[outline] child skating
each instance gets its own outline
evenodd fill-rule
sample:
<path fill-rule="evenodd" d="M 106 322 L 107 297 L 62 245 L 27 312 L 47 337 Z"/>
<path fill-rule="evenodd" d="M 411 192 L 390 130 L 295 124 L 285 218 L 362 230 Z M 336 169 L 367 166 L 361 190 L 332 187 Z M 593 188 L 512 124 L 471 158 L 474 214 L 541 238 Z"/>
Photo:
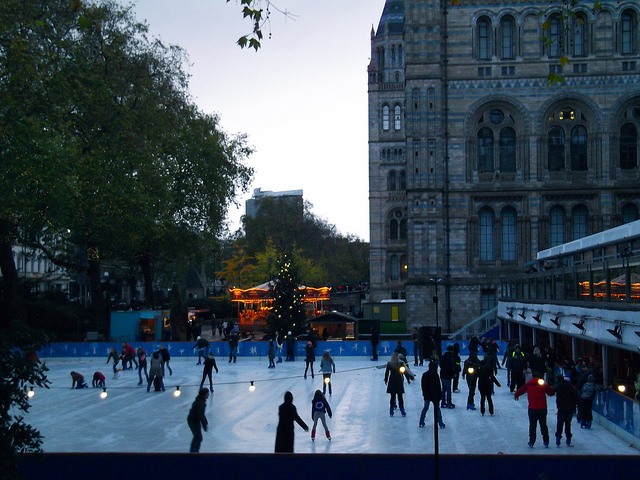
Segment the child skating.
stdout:
<path fill-rule="evenodd" d="M 312 403 L 312 413 L 313 425 L 311 435 L 312 441 L 315 441 L 315 437 L 316 427 L 319 419 L 322 423 L 328 440 L 331 441 L 330 431 L 329 430 L 326 422 L 325 413 L 331 418 L 332 416 L 332 412 L 330 407 L 326 398 L 320 390 L 316 390 Z"/>

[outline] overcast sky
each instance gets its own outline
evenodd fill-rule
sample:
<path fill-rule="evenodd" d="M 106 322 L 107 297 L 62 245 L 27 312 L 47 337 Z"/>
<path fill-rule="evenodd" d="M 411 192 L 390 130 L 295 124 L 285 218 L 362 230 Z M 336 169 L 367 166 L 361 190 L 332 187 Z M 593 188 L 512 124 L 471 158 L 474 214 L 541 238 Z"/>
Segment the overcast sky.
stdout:
<path fill-rule="evenodd" d="M 243 20 L 239 0 L 135 0 L 134 7 L 137 19 L 148 22 L 151 35 L 167 43 L 182 46 L 189 54 L 190 89 L 196 103 L 204 112 L 219 114 L 223 130 L 231 134 L 246 133 L 255 151 L 248 163 L 256 171 L 250 191 L 238 200 L 240 207 L 230 209 L 230 230 L 237 229 L 247 200 L 256 188 L 274 191 L 303 189 L 305 199 L 313 204 L 313 212 L 337 227 L 342 234 L 354 234 L 369 241 L 367 68 L 370 57 L 370 33 L 373 24 L 376 29 L 386 0 L 275 0 L 276 7 L 292 12 L 290 18 L 274 10 L 271 15 L 271 26 L 265 25 L 263 47 L 258 52 L 240 49 L 235 43 L 240 36 L 250 32 L 251 24 Z"/>

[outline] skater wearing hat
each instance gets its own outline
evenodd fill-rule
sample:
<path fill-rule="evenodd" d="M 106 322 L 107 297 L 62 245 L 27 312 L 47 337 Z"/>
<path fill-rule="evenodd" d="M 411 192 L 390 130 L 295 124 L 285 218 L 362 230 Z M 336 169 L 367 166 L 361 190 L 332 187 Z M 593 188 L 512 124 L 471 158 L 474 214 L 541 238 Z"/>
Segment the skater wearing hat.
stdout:
<path fill-rule="evenodd" d="M 315 361 L 315 349 L 311 341 L 308 341 L 305 349 L 306 353 L 305 364 L 304 379 L 308 378 L 307 377 L 307 372 L 310 366 L 312 380 L 314 377 L 314 372 L 313 365 Z"/>

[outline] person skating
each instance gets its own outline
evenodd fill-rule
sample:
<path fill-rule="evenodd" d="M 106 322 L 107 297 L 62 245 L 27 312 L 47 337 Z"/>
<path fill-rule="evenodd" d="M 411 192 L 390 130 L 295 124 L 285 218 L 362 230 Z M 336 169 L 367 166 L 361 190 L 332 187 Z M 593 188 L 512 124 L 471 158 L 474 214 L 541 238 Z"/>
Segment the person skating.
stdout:
<path fill-rule="evenodd" d="M 422 343 L 420 334 L 418 328 L 414 326 L 412 333 L 412 338 L 414 346 L 414 366 L 423 365 L 423 360 L 424 354 L 422 351 Z"/>
<path fill-rule="evenodd" d="M 72 378 L 72 389 L 79 389 L 88 388 L 88 386 L 86 382 L 85 381 L 84 376 L 77 372 L 71 370 L 70 374 Z"/>
<path fill-rule="evenodd" d="M 276 434 L 275 449 L 276 453 L 294 453 L 294 422 L 298 423 L 306 433 L 309 429 L 306 423 L 301 419 L 293 402 L 293 394 L 288 390 L 284 395 L 284 403 L 279 406 L 279 421 Z"/>
<path fill-rule="evenodd" d="M 137 348 L 138 364 L 139 381 L 138 385 L 143 385 L 142 376 L 142 371 L 144 371 L 147 384 L 149 380 L 148 374 L 147 367 L 146 351 L 141 347 Z"/>
<path fill-rule="evenodd" d="M 490 415 L 494 415 L 494 407 L 492 399 L 493 389 L 494 384 L 499 387 L 501 386 L 494 374 L 494 364 L 493 359 L 484 359 L 480 362 L 478 376 L 478 390 L 480 394 L 480 406 L 481 414 L 485 415 L 485 401 L 487 402 Z"/>
<path fill-rule="evenodd" d="M 95 388 L 99 387 L 102 388 L 106 387 L 106 381 L 105 377 L 101 372 L 97 371 L 93 374 L 92 382 L 92 386 Z"/>
<path fill-rule="evenodd" d="M 552 396 L 555 394 L 551 388 L 541 377 L 541 373 L 535 372 L 533 378 L 517 390 L 514 396 L 514 400 L 518 401 L 519 397 L 527 392 L 528 400 L 529 434 L 529 439 L 528 446 L 533 449 L 536 439 L 536 427 L 539 422 L 544 446 L 549 447 L 549 435 L 547 423 L 547 405 L 546 396 Z"/>
<path fill-rule="evenodd" d="M 456 342 L 453 346 L 454 373 L 452 381 L 452 391 L 455 393 L 459 393 L 459 387 L 458 389 L 460 375 L 461 371 L 461 363 L 462 363 L 460 355 L 460 344 Z"/>
<path fill-rule="evenodd" d="M 580 390 L 579 410 L 578 414 L 581 426 L 581 428 L 585 428 L 590 429 L 592 424 L 593 417 L 592 412 L 592 405 L 597 392 L 597 387 L 595 383 L 595 376 L 590 373 L 587 377 L 587 381 L 583 384 Z"/>
<path fill-rule="evenodd" d="M 564 429 L 566 440 L 566 445 L 571 446 L 572 433 L 571 430 L 571 424 L 576 406 L 579 401 L 579 397 L 575 388 L 570 382 L 565 380 L 562 374 L 557 374 L 554 385 L 552 388 L 556 395 L 557 414 L 556 445 L 559 447 L 561 443 L 563 429 Z"/>
<path fill-rule="evenodd" d="M 127 362 L 129 365 L 128 370 L 134 369 L 133 368 L 134 363 L 137 370 L 138 364 L 136 360 L 136 351 L 134 347 L 130 345 L 126 342 L 122 342 L 122 347 L 121 356 L 122 360 L 123 370 L 127 370 Z"/>
<path fill-rule="evenodd" d="M 205 388 L 200 388 L 199 392 L 190 410 L 187 418 L 188 426 L 193 434 L 193 438 L 190 447 L 190 453 L 195 453 L 199 452 L 203 437 L 201 427 L 206 433 L 208 425 L 208 421 L 205 414 L 206 405 L 206 401 L 209 397 L 209 391 Z"/>
<path fill-rule="evenodd" d="M 320 362 L 320 371 L 323 375 L 323 394 L 327 394 L 326 393 L 327 386 L 329 391 L 330 396 L 332 392 L 331 373 L 335 373 L 335 363 L 333 359 L 330 355 L 328 351 L 325 351 Z"/>
<path fill-rule="evenodd" d="M 376 326 L 374 326 L 371 330 L 371 337 L 370 341 L 372 350 L 372 356 L 371 360 L 373 361 L 377 361 L 378 359 L 377 346 L 379 343 L 379 334 L 378 330 Z"/>
<path fill-rule="evenodd" d="M 287 354 L 285 362 L 286 361 L 295 361 L 295 338 L 292 333 L 291 331 L 288 331 L 286 338 L 286 350 Z"/>
<path fill-rule="evenodd" d="M 159 349 L 159 353 L 161 357 L 162 361 L 162 370 L 163 378 L 165 375 L 165 368 L 169 370 L 169 374 L 171 377 L 172 373 L 172 370 L 170 366 L 170 361 L 171 357 L 169 352 L 167 348 L 166 349 L 164 345 L 160 345 Z"/>
<path fill-rule="evenodd" d="M 153 385 L 155 385 L 155 391 L 165 391 L 165 389 L 163 381 L 162 362 L 159 352 L 154 352 L 150 361 L 149 378 L 147 389 L 149 393 L 152 383 L 157 382 Z"/>
<path fill-rule="evenodd" d="M 405 359 L 406 357 L 407 359 L 408 353 L 407 351 L 400 340 L 397 340 L 396 343 L 396 347 L 394 351 L 394 352 L 399 354 L 404 355 Z"/>
<path fill-rule="evenodd" d="M 111 359 L 113 358 L 113 368 L 114 378 L 118 378 L 119 374 L 117 366 L 121 359 L 120 353 L 119 355 L 114 347 L 110 347 L 109 355 L 106 364 L 108 365 Z"/>
<path fill-rule="evenodd" d="M 453 345 L 448 345 L 445 352 L 440 360 L 440 375 L 442 387 L 442 399 L 441 408 L 455 408 L 455 406 L 452 402 L 452 382 L 455 372 L 455 364 L 453 352 Z"/>
<path fill-rule="evenodd" d="M 390 416 L 394 416 L 394 410 L 396 406 L 396 396 L 397 398 L 397 404 L 403 417 L 406 416 L 403 397 L 404 391 L 404 378 L 406 377 L 408 385 L 411 383 L 411 379 L 402 362 L 400 361 L 398 353 L 394 352 L 391 356 L 391 358 L 387 364 L 385 374 L 384 381 L 387 386 L 387 391 L 390 395 Z"/>
<path fill-rule="evenodd" d="M 229 337 L 229 363 L 236 363 L 237 359 L 237 355 L 239 342 L 239 332 L 233 329 Z"/>
<path fill-rule="evenodd" d="M 320 390 L 316 390 L 312 402 L 312 411 L 311 411 L 313 422 L 311 438 L 314 442 L 317 423 L 320 419 L 325 430 L 326 436 L 329 441 L 331 440 L 330 432 L 328 428 L 325 416 L 325 412 L 331 419 L 332 415 L 332 411 L 325 396 Z"/>
<path fill-rule="evenodd" d="M 424 405 L 420 415 L 419 427 L 425 427 L 425 418 L 429 408 L 429 403 L 432 402 L 437 413 L 438 424 L 440 428 L 445 428 L 440 407 L 440 403 L 442 396 L 441 382 L 437 370 L 437 362 L 434 360 L 430 360 L 427 371 L 423 373 L 421 380 L 421 385 L 424 401 Z"/>
<path fill-rule="evenodd" d="M 511 358 L 510 367 L 511 371 L 510 392 L 514 392 L 520 388 L 525 384 L 525 372 L 527 365 L 526 355 L 522 351 L 520 345 L 515 345 Z"/>
<path fill-rule="evenodd" d="M 210 345 L 209 341 L 205 339 L 198 335 L 195 345 L 191 349 L 198 349 L 198 361 L 196 365 L 200 365 L 202 360 L 206 358 L 208 354 L 208 352 Z"/>
<path fill-rule="evenodd" d="M 275 356 L 275 346 L 273 340 L 269 340 L 268 354 L 269 364 L 268 368 L 275 368 L 275 362 L 274 364 Z"/>
<path fill-rule="evenodd" d="M 477 386 L 477 382 L 479 371 L 480 361 L 474 353 L 465 360 L 462 372 L 462 378 L 467 380 L 468 389 L 467 410 L 476 410 L 475 401 L 475 394 Z"/>
<path fill-rule="evenodd" d="M 214 392 L 212 380 L 212 372 L 215 367 L 216 373 L 219 372 L 214 356 L 213 352 L 210 352 L 207 357 L 204 361 L 203 374 L 201 382 L 200 389 L 202 389 L 206 378 L 209 377 L 210 389 L 211 394 Z"/>
<path fill-rule="evenodd" d="M 315 360 L 315 348 L 312 342 L 308 341 L 305 347 L 306 356 L 305 359 L 305 364 L 304 379 L 306 379 L 308 370 L 310 367 L 312 380 L 314 377 L 314 371 L 313 367 Z"/>

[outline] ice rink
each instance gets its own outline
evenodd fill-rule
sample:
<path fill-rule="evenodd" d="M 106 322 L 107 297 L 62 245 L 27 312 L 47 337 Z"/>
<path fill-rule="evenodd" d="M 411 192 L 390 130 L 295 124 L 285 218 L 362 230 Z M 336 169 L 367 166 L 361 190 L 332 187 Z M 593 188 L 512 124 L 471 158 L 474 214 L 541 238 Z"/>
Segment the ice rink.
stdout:
<path fill-rule="evenodd" d="M 37 389 L 25 421 L 39 430 L 44 437 L 44 452 L 188 452 L 191 437 L 186 418 L 202 379 L 202 366 L 196 365 L 197 358 L 171 359 L 172 375 L 165 378 L 166 392 L 146 392 L 146 386 L 138 386 L 137 370 L 124 371 L 114 380 L 111 365 L 105 365 L 106 359 L 46 359 L 51 390 Z M 426 428 L 418 428 L 419 415 L 423 405 L 419 379 L 427 367 L 411 367 L 417 375 L 416 381 L 405 385 L 406 418 L 397 413 L 389 417 L 389 399 L 384 382 L 384 367 L 389 357 L 381 357 L 377 363 L 361 357 L 336 358 L 336 373 L 332 376 L 333 395 L 327 397 L 334 414 L 328 421 L 333 441 L 327 441 L 320 426 L 314 443 L 309 435 L 296 425 L 295 436 L 295 453 L 434 453 L 433 412 L 429 410 Z M 254 453 L 273 453 L 280 404 L 286 390 L 292 391 L 299 415 L 311 427 L 311 401 L 314 391 L 322 388 L 322 375 L 303 379 L 304 361 L 278 363 L 275 369 L 267 369 L 267 359 L 240 357 L 235 365 L 218 356 L 219 373 L 214 375 L 214 394 L 207 403 L 208 430 L 204 435 L 201 452 Z M 591 430 L 582 429 L 573 419 L 573 447 L 554 446 L 556 417 L 555 398 L 548 398 L 548 422 L 552 446 L 544 449 L 539 433 L 534 449 L 528 447 L 527 395 L 515 402 L 506 385 L 506 371 L 501 369 L 497 376 L 502 385 L 494 395 L 495 415 L 480 416 L 479 395 L 475 394 L 477 411 L 466 410 L 467 382 L 460 379 L 460 392 L 452 395 L 457 408 L 442 410 L 446 428 L 438 431 L 440 454 L 620 455 L 640 455 L 639 451 L 594 422 Z M 70 370 L 81 372 L 90 386 L 94 371 L 101 371 L 107 379 L 107 399 L 100 398 L 101 389 L 71 390 Z M 177 398 L 173 394 L 178 385 L 182 394 Z M 256 385 L 255 391 L 248 390 L 252 380 Z"/>

